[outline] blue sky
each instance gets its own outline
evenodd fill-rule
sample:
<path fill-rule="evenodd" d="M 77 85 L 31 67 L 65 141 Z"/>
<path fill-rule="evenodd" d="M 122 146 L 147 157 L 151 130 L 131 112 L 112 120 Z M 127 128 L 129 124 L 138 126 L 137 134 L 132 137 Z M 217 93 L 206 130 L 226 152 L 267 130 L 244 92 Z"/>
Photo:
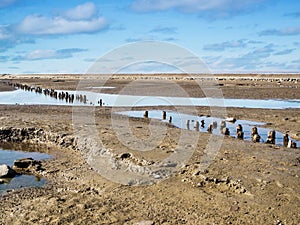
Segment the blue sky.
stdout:
<path fill-rule="evenodd" d="M 109 0 L 91 1 L 71 0 L 73 1 L 37 0 L 0 0 L 0 73 L 85 73 L 95 60 L 113 49 L 132 42 L 150 40 L 169 42 L 190 50 L 207 64 L 211 71 L 216 72 L 300 72 L 300 0 L 160 0 L 129 0 L 115 1 Z"/>

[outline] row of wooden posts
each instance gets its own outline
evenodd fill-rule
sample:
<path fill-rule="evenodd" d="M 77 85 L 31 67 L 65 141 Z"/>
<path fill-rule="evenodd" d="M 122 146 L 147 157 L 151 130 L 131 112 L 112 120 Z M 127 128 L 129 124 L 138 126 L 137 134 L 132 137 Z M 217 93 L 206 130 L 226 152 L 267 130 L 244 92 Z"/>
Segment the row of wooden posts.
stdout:
<path fill-rule="evenodd" d="M 7 84 L 18 89 L 22 89 L 22 90 L 34 92 L 55 98 L 56 99 L 65 100 L 66 102 L 73 103 L 75 99 L 78 102 L 82 103 L 87 104 L 88 102 L 87 96 L 82 94 L 76 94 L 76 95 L 68 93 L 67 91 L 62 91 L 60 92 L 53 89 L 43 89 L 40 87 L 34 87 L 24 84 L 7 82 L 9 83 Z M 97 102 L 99 106 L 102 106 L 103 104 L 102 98 Z"/>
<path fill-rule="evenodd" d="M 297 146 L 295 142 L 289 139 L 289 136 L 286 132 L 283 136 L 283 146 L 290 148 L 297 148 Z M 258 135 L 258 130 L 256 126 L 253 126 L 251 130 L 251 138 L 254 143 L 262 141 L 261 140 L 261 138 L 259 134 Z M 268 133 L 268 137 L 267 138 L 266 143 L 271 144 L 275 144 L 276 135 L 276 131 L 272 130 L 271 129 Z M 226 121 L 221 121 L 220 124 L 220 130 L 221 134 L 228 136 L 230 135 L 230 131 L 229 130 L 226 126 Z M 244 135 L 243 128 L 241 124 L 236 125 L 236 137 L 243 140 L 244 139 Z M 205 127 L 205 121 L 201 119 L 200 123 L 199 121 L 195 121 L 194 125 L 194 129 L 199 132 L 200 126 L 203 128 Z M 218 125 L 216 121 L 213 122 L 213 123 L 208 126 L 207 130 L 209 133 L 213 133 L 211 132 L 218 127 Z M 166 111 L 162 111 L 162 119 L 165 120 L 167 119 L 167 115 Z M 187 129 L 190 129 L 190 120 L 187 120 L 186 123 Z M 144 118 L 148 118 L 149 114 L 147 110 L 144 113 Z M 169 123 L 172 123 L 172 116 L 170 116 L 169 119 Z"/>

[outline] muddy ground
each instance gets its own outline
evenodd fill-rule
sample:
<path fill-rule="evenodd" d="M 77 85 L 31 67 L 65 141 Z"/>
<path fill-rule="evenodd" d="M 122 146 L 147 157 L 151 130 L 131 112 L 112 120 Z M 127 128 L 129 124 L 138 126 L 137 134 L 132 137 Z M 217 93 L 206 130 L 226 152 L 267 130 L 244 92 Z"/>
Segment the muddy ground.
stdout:
<path fill-rule="evenodd" d="M 140 186 L 131 186 L 119 184 L 105 178 L 91 168 L 82 155 L 76 148 L 76 144 L 70 142 L 67 137 L 74 137 L 72 115 L 73 107 L 53 106 L 32 106 L 0 105 L 1 130 L 29 128 L 43 129 L 43 137 L 22 140 L 14 139 L 14 143 L 1 142 L 3 147 L 17 149 L 33 150 L 52 154 L 56 158 L 42 162 L 45 171 L 38 173 L 49 180 L 45 188 L 33 188 L 16 190 L 0 195 L 0 224 L 300 224 L 299 210 L 300 204 L 300 149 L 292 149 L 261 143 L 253 143 L 228 137 L 224 138 L 222 145 L 215 158 L 205 171 L 198 172 L 202 158 L 206 155 L 205 151 L 210 135 L 206 133 L 199 133 L 197 142 L 190 140 L 195 146 L 195 150 L 188 163 L 170 178 L 152 185 Z M 151 153 L 140 154 L 123 145 L 119 140 L 111 124 L 111 108 L 97 107 L 95 111 L 95 122 L 99 137 L 105 146 L 117 155 L 130 152 L 132 156 L 144 160 L 156 160 L 174 153 L 181 130 L 167 125 L 167 132 L 161 143 Z M 224 97 L 266 99 L 271 98 L 300 99 L 299 83 L 286 81 L 279 82 L 259 81 L 253 81 L 236 79 L 230 80 L 219 80 Z M 267 127 L 288 133 L 296 139 L 300 140 L 300 116 L 299 109 L 272 110 L 262 109 L 227 108 L 227 115 L 242 119 L 267 122 Z M 13 81 L 49 88 L 62 89 L 76 89 L 79 80 L 66 76 L 62 78 L 45 78 L 15 77 Z M 138 81 L 132 90 L 126 90 L 133 94 L 140 94 L 146 87 L 153 92 L 158 91 L 164 87 L 169 89 L 168 94 L 173 95 L 170 84 L 159 81 Z M 141 139 L 149 137 L 149 120 L 131 118 L 130 125 L 133 133 Z M 194 81 L 178 80 L 175 84 L 180 84 L 192 96 L 202 96 Z M 107 85 L 117 88 L 104 90 L 113 93 L 119 92 L 131 82 L 125 79 L 107 81 Z M 197 113 L 207 115 L 211 113 L 208 107 L 197 107 Z M 121 123 L 128 120 L 124 115 L 114 119 Z M 189 131 L 191 138 L 195 136 L 195 131 Z M 0 89 L 7 90 L 5 85 L 1 85 Z M 169 109 L 170 107 L 161 107 L 158 109 Z M 153 126 L 162 126 L 159 122 Z M 51 136 L 59 137 L 55 141 Z"/>

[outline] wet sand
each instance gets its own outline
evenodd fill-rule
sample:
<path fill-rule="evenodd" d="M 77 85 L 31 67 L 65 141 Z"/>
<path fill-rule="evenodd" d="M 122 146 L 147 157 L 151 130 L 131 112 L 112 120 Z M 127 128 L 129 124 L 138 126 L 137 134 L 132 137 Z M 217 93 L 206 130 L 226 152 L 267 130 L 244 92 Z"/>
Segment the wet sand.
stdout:
<path fill-rule="evenodd" d="M 57 158 L 43 162 L 44 171 L 39 174 L 49 179 L 45 188 L 34 188 L 12 191 L 1 196 L 0 224 L 109 224 L 257 224 L 300 224 L 300 217 L 298 211 L 300 204 L 300 150 L 260 143 L 254 143 L 225 137 L 217 156 L 204 173 L 197 173 L 209 137 L 208 133 L 200 133 L 195 152 L 187 165 L 171 178 L 150 186 L 129 186 L 118 184 L 104 178 L 87 164 L 82 154 L 76 149 L 76 145 L 73 141 L 74 133 L 71 107 L 55 106 L 32 106 L 0 105 L 1 130 L 9 130 L 17 136 L 9 143 L 2 143 L 3 146 L 38 151 L 52 154 Z M 300 99 L 299 82 L 291 81 L 260 81 L 242 80 L 240 76 L 232 80 L 227 74 L 225 80 L 217 80 L 225 97 L 232 98 L 266 99 L 270 98 L 289 99 Z M 265 122 L 267 127 L 288 133 L 295 139 L 300 140 L 300 109 L 271 110 L 261 109 L 227 108 L 227 115 L 241 119 Z M 105 146 L 117 154 L 130 152 L 136 157 L 151 157 L 147 154 L 141 156 L 130 150 L 119 141 L 111 125 L 111 107 L 98 107 L 95 112 L 97 129 Z M 75 90 L 79 80 L 67 76 L 33 78 L 29 76 L 14 77 L 13 82 L 64 90 Z M 168 125 L 166 137 L 155 151 L 156 158 L 165 157 L 171 155 L 181 130 Z M 141 81 L 126 93 L 135 94 L 143 93 L 145 85 L 152 93 L 168 86 L 168 81 Z M 133 132 L 141 138 L 146 138 L 150 135 L 148 127 L 149 120 L 145 119 L 131 118 L 130 123 Z M 199 97 L 203 95 L 194 81 L 178 79 L 176 83 L 181 85 L 190 95 Z M 131 81 L 123 77 L 106 83 L 107 86 L 112 86 L 117 88 L 102 90 L 108 93 L 118 93 Z M 18 140 L 17 130 L 23 128 L 44 129 L 41 135 Z M 209 107 L 197 107 L 197 113 L 207 115 L 211 113 Z M 124 116 L 116 118 L 121 122 L 128 119 Z M 139 108 L 140 110 L 157 109 L 158 107 Z M 6 87 L 1 85 L 0 88 L 4 91 Z M 170 91 L 170 96 L 177 94 Z M 171 109 L 171 107 L 158 108 L 162 109 Z M 300 76 L 293 75 L 298 80 Z"/>

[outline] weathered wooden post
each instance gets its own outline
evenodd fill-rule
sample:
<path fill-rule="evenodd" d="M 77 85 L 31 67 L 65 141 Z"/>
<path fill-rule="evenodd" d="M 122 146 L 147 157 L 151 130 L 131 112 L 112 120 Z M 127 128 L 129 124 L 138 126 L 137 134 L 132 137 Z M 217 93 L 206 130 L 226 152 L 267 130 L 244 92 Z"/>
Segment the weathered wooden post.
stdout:
<path fill-rule="evenodd" d="M 258 134 L 257 127 L 256 128 L 255 126 L 251 128 L 251 132 L 252 136 L 256 134 Z"/>
<path fill-rule="evenodd" d="M 244 132 L 242 131 L 238 131 L 237 133 L 237 137 L 238 139 L 242 139 L 243 141 L 244 137 Z"/>
<path fill-rule="evenodd" d="M 287 147 L 290 148 L 297 148 L 297 144 L 291 140 L 289 140 Z"/>
<path fill-rule="evenodd" d="M 224 127 L 221 131 L 221 133 L 227 136 L 230 135 L 230 132 L 228 128 L 226 127 Z"/>
<path fill-rule="evenodd" d="M 260 142 L 260 135 L 258 134 L 257 127 L 253 126 L 255 127 L 252 127 L 251 132 L 252 136 L 252 140 L 255 144 L 255 142 Z"/>
<path fill-rule="evenodd" d="M 220 124 L 220 129 L 222 132 L 223 128 L 227 127 L 226 126 L 226 122 L 225 121 L 221 121 Z"/>
<path fill-rule="evenodd" d="M 203 120 L 201 120 L 201 126 L 203 129 L 205 125 L 205 121 Z"/>
<path fill-rule="evenodd" d="M 186 123 L 186 127 L 189 131 L 190 129 L 190 120 L 187 120 Z"/>
<path fill-rule="evenodd" d="M 242 125 L 240 124 L 239 123 L 236 127 L 236 131 L 238 134 L 239 131 L 243 131 Z"/>
<path fill-rule="evenodd" d="M 194 127 L 196 131 L 199 131 L 199 125 L 200 127 L 199 121 L 196 121 Z"/>
<path fill-rule="evenodd" d="M 252 136 L 252 140 L 254 143 L 259 142 L 260 142 L 260 135 L 259 134 L 255 134 Z"/>
<path fill-rule="evenodd" d="M 143 118 L 148 118 L 148 111 L 145 111 L 143 116 L 145 117 Z"/>
<path fill-rule="evenodd" d="M 238 124 L 236 127 L 236 134 L 238 139 L 242 139 L 243 141 L 244 137 L 244 134 L 243 129 L 241 124 Z"/>
<path fill-rule="evenodd" d="M 274 130 L 272 130 L 268 132 L 268 136 L 266 142 L 267 143 L 271 144 L 275 144 L 275 138 L 276 134 Z"/>
<path fill-rule="evenodd" d="M 286 147 L 288 146 L 289 141 L 289 137 L 287 133 L 285 133 L 283 137 L 283 146 Z"/>
<path fill-rule="evenodd" d="M 166 120 L 166 111 L 163 111 L 162 119 L 165 120 Z"/>
<path fill-rule="evenodd" d="M 208 133 L 212 133 L 213 127 L 213 126 L 214 125 L 210 124 L 207 129 Z"/>

